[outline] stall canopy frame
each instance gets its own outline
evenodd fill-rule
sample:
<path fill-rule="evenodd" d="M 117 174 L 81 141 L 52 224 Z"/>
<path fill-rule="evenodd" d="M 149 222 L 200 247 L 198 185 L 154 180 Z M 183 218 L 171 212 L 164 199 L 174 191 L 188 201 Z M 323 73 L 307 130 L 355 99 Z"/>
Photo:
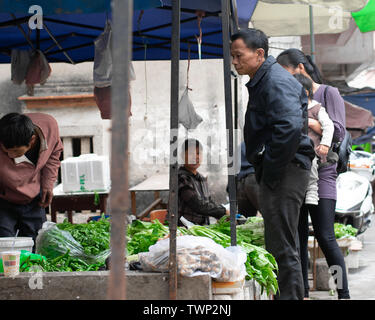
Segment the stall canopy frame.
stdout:
<path fill-rule="evenodd" d="M 110 199 L 113 229 L 111 234 L 112 262 L 118 267 L 111 267 L 108 296 L 112 299 L 125 299 L 125 281 L 124 270 L 121 270 L 121 263 L 125 256 L 125 239 L 121 228 L 126 226 L 125 212 L 129 207 L 129 197 L 122 197 L 127 192 L 128 182 L 127 170 L 128 164 L 127 153 L 128 137 L 127 122 L 126 111 L 129 103 L 125 103 L 125 108 L 119 108 L 121 101 L 128 101 L 123 95 L 126 90 L 120 89 L 129 86 L 128 64 L 133 51 L 133 60 L 137 60 L 137 52 L 143 50 L 146 44 L 149 49 L 157 48 L 158 60 L 172 59 L 172 68 L 171 79 L 173 84 L 177 73 L 172 72 L 178 69 L 179 60 L 187 57 L 187 45 L 196 38 L 196 9 L 204 9 L 201 0 L 164 0 L 165 8 L 151 8 L 146 12 L 157 10 L 159 16 L 163 11 L 169 15 L 173 12 L 173 22 L 141 29 L 139 22 L 146 11 L 138 10 L 133 13 L 133 0 L 112 0 L 112 5 L 116 12 L 113 18 L 114 39 L 120 39 L 120 30 L 123 30 L 123 41 L 114 41 L 114 78 L 116 83 L 112 91 L 112 101 L 114 101 L 112 129 L 112 151 L 114 155 L 111 163 L 112 169 L 111 178 L 118 191 L 110 193 Z M 103 31 L 105 19 L 111 18 L 111 13 L 92 10 L 87 13 L 67 13 L 63 10 L 56 16 L 43 17 L 43 29 L 32 33 L 26 32 L 22 25 L 28 23 L 30 15 L 21 14 L 15 9 L 0 14 L 0 42 L 8 44 L 0 48 L 0 63 L 10 63 L 11 48 L 25 49 L 36 48 L 46 51 L 46 56 L 50 62 L 65 62 L 76 63 L 93 60 L 93 41 Z M 203 3 L 212 11 L 207 10 L 204 19 L 213 29 L 208 32 L 203 31 L 202 58 L 224 58 L 226 126 L 228 133 L 228 177 L 230 201 L 232 245 L 236 245 L 235 232 L 235 219 L 236 203 L 234 177 L 231 170 L 233 166 L 233 146 L 233 124 L 229 45 L 230 33 L 237 30 L 240 25 L 246 26 L 258 1 L 238 0 L 210 0 Z M 170 299 L 177 299 L 177 271 L 175 237 L 174 233 L 171 246 Z M 176 119 L 178 119 L 178 86 L 171 85 L 171 128 L 176 127 Z M 176 190 L 177 172 L 176 163 L 171 164 L 171 184 Z M 173 34 L 172 48 L 167 46 L 172 37 L 152 34 L 160 29 Z M 66 41 L 72 38 L 78 39 L 85 38 L 90 39 L 86 42 L 66 45 Z M 98 22 L 90 25 L 84 24 L 83 15 Z M 56 34 L 55 25 L 66 27 L 64 34 Z M 43 11 L 51 14 L 53 5 L 49 1 L 44 3 L 49 9 Z M 237 7 L 246 8 L 246 14 L 239 17 Z M 172 203 L 179 201 L 175 191 L 170 198 Z M 198 58 L 198 52 L 191 49 L 191 59 Z M 178 222 L 174 218 L 171 228 L 172 233 Z M 181 24 L 188 27 L 190 23 L 194 30 L 180 28 Z M 144 0 L 149 8 L 153 0 Z M 120 20 L 120 16 L 129 18 L 125 22 Z M 15 2 L 8 2 L 10 10 Z M 134 50 L 129 50 L 132 39 Z M 171 149 L 176 137 L 171 138 Z M 210 18 L 219 20 L 212 24 Z M 0 12 L 4 12 L 4 7 L 0 5 Z M 174 207 L 175 218 L 179 215 Z M 173 32 L 167 29 L 173 25 Z M 48 36 L 42 35 L 45 30 Z M 124 179 L 118 179 L 121 175 Z M 14 36 L 16 31 L 18 36 Z"/>

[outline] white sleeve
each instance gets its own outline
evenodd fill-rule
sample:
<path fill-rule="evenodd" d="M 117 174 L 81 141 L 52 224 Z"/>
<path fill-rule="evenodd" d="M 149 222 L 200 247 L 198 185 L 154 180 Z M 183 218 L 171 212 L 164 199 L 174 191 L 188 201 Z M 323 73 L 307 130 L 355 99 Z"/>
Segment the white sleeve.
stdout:
<path fill-rule="evenodd" d="M 319 121 L 321 125 L 322 133 L 321 144 L 330 147 L 332 142 L 334 131 L 334 125 L 332 121 L 329 117 L 329 116 L 324 107 L 321 107 L 319 112 L 318 115 L 318 121 Z"/>

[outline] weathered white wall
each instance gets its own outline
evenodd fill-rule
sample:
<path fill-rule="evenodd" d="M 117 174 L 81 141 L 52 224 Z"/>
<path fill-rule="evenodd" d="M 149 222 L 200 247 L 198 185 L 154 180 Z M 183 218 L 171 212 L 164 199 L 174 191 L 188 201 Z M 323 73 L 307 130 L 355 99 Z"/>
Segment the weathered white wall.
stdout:
<path fill-rule="evenodd" d="M 145 63 L 141 61 L 133 63 L 137 79 L 131 83 L 132 107 L 133 116 L 129 120 L 130 139 L 129 144 L 129 150 L 130 186 L 135 185 L 156 172 L 169 172 L 170 102 L 170 61 L 149 61 Z M 216 200 L 220 202 L 226 202 L 227 169 L 226 135 L 223 75 L 222 60 L 210 60 L 208 61 L 191 61 L 189 77 L 189 87 L 194 90 L 189 91 L 189 96 L 198 114 L 203 118 L 203 122 L 196 129 L 189 132 L 180 125 L 179 134 L 179 146 L 187 136 L 198 138 L 203 145 L 206 152 L 200 171 L 209 176 L 209 185 Z M 91 132 L 103 132 L 101 143 L 103 154 L 110 154 L 110 120 L 101 120 L 98 109 L 94 106 L 81 108 L 57 108 L 34 110 L 48 113 L 54 116 L 59 123 L 61 135 L 68 135 L 74 132 L 84 135 Z M 34 95 L 60 95 L 92 92 L 92 63 L 82 63 L 77 65 L 61 64 L 52 64 L 52 73 L 45 86 L 36 86 Z M 27 92 L 24 85 L 16 86 L 10 80 L 10 65 L 1 65 L 0 87 L 2 98 L 0 102 L 0 113 L 4 114 L 13 111 L 22 112 L 22 104 L 16 99 Z M 181 61 L 180 68 L 180 94 L 182 94 L 186 86 L 187 61 Z M 213 163 L 207 164 L 207 151 Z"/>
<path fill-rule="evenodd" d="M 170 127 L 170 61 L 137 61 L 133 63 L 137 79 L 131 83 L 132 107 L 133 116 L 129 120 L 130 139 L 129 144 L 129 185 L 133 186 L 155 173 L 169 173 Z M 187 136 L 199 139 L 204 147 L 205 154 L 200 171 L 208 177 L 209 186 L 215 200 L 219 202 L 226 202 L 227 170 L 227 152 L 223 69 L 222 60 L 191 60 L 189 76 L 189 96 L 198 114 L 203 118 L 203 122 L 194 130 L 187 131 L 181 124 L 179 130 L 179 147 Z M 110 120 L 100 120 L 100 113 L 94 106 L 82 108 L 69 108 L 42 110 L 55 116 L 59 124 L 62 135 L 67 135 L 73 131 L 84 133 L 94 131 L 101 133 L 100 141 L 96 142 L 103 154 L 110 154 Z M 52 64 L 52 73 L 46 84 L 35 88 L 35 95 L 55 95 L 85 93 L 92 92 L 93 87 L 92 78 L 92 62 L 75 65 L 65 64 Z M 16 98 L 26 93 L 25 85 L 19 86 L 10 83 L 10 65 L 0 65 L 0 115 L 13 111 L 22 111 L 22 105 Z M 248 78 L 243 76 L 239 83 L 239 114 L 239 130 L 237 134 L 239 144 L 242 138 L 243 121 L 247 103 L 247 91 L 244 85 Z M 276 56 L 280 50 L 272 47 L 285 48 L 299 46 L 299 37 L 270 38 L 270 53 Z M 180 97 L 186 88 L 187 72 L 187 61 L 180 61 Z M 153 197 L 151 196 L 145 198 L 147 202 Z"/>
<path fill-rule="evenodd" d="M 157 172 L 169 173 L 170 103 L 170 61 L 149 61 L 145 62 L 133 62 L 137 79 L 131 83 L 132 103 L 132 116 L 129 121 L 130 125 L 130 158 L 131 180 L 137 182 Z M 193 90 L 188 93 L 197 113 L 204 119 L 195 130 L 187 131 L 181 124 L 179 130 L 179 147 L 187 136 L 199 139 L 203 145 L 205 153 L 204 162 L 200 169 L 201 172 L 208 175 L 209 186 L 215 199 L 220 202 L 225 201 L 226 195 L 225 189 L 227 184 L 226 133 L 224 95 L 223 68 L 221 60 L 198 61 L 191 61 L 189 76 L 189 87 Z M 180 61 L 180 97 L 186 88 L 186 81 L 187 61 Z M 208 163 L 207 152 L 212 160 Z"/>

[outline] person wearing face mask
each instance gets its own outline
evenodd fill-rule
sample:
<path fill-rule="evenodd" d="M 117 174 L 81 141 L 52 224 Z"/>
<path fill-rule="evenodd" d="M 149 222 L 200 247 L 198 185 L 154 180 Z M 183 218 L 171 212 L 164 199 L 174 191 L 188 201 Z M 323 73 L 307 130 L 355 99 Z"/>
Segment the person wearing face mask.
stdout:
<path fill-rule="evenodd" d="M 30 237 L 35 241 L 38 231 L 46 220 L 45 209 L 52 201 L 54 184 L 56 180 L 60 163 L 60 155 L 63 149 L 59 134 L 58 124 L 52 116 L 40 113 L 27 114 L 9 113 L 0 119 L 0 221 L 0 237 L 14 237 L 18 228 L 19 236 Z"/>
<path fill-rule="evenodd" d="M 337 170 L 336 172 L 337 162 L 319 169 L 318 191 L 319 201 L 317 206 L 302 207 L 301 212 L 299 226 L 300 243 L 301 257 L 305 282 L 305 298 L 309 297 L 309 290 L 307 277 L 308 269 L 308 251 L 307 247 L 308 239 L 308 214 L 310 214 L 315 236 L 325 256 L 328 266 L 340 266 L 341 281 L 336 282 L 342 284 L 337 289 L 339 299 L 350 299 L 345 263 L 342 252 L 337 243 L 334 232 L 334 223 L 336 202 L 337 196 L 336 186 Z M 342 141 L 345 135 L 345 108 L 344 101 L 337 88 L 322 84 L 322 78 L 318 68 L 313 62 L 310 56 L 306 55 L 300 50 L 294 48 L 283 51 L 277 58 L 278 63 L 292 74 L 300 74 L 312 80 L 314 101 L 315 100 L 323 105 L 334 125 L 333 143 Z M 312 120 L 312 126 L 319 131 L 320 125 Z"/>
<path fill-rule="evenodd" d="M 207 179 L 196 170 L 200 167 L 203 148 L 199 141 L 195 139 L 186 139 L 184 142 L 182 147 L 184 160 L 184 165 L 180 166 L 178 173 L 178 197 L 179 225 L 183 225 L 180 220 L 182 216 L 189 221 L 195 224 L 204 225 L 209 225 L 209 216 L 219 219 L 225 215 L 229 215 L 229 211 L 224 206 L 216 204 L 212 199 L 208 188 Z"/>
<path fill-rule="evenodd" d="M 260 210 L 264 220 L 266 249 L 275 257 L 279 267 L 278 279 L 279 291 L 273 298 L 285 300 L 303 300 L 303 283 L 300 258 L 298 250 L 298 237 L 297 233 L 300 208 L 303 202 L 309 178 L 312 160 L 315 155 L 312 141 L 307 135 L 307 96 L 301 84 L 289 73 L 278 64 L 273 56 L 268 56 L 268 37 L 260 30 L 250 28 L 234 34 L 231 38 L 231 47 L 232 63 L 239 75 L 249 75 L 250 81 L 246 84 L 249 94 L 249 99 L 245 117 L 244 134 L 244 139 L 246 146 L 246 158 L 254 167 L 257 180 L 260 185 L 259 198 Z"/>

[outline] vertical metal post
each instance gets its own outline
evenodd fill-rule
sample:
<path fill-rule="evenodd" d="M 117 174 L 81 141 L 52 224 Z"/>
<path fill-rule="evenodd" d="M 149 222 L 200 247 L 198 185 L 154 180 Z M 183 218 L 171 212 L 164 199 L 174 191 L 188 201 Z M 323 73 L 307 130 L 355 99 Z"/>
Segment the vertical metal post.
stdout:
<path fill-rule="evenodd" d="M 111 90 L 112 135 L 111 164 L 111 180 L 110 203 L 111 225 L 111 251 L 110 274 L 108 286 L 108 298 L 118 300 L 126 298 L 125 260 L 126 238 L 126 216 L 129 205 L 128 176 L 128 140 L 129 78 L 129 66 L 132 55 L 132 30 L 133 0 L 112 0 L 113 24 L 112 50 L 113 62 L 113 78 Z"/>
<path fill-rule="evenodd" d="M 178 159 L 177 155 L 178 145 L 178 115 L 179 93 L 179 70 L 180 48 L 180 17 L 181 5 L 180 0 L 172 0 L 172 25 L 171 48 L 171 98 L 170 133 L 170 171 L 169 198 L 169 217 L 170 241 L 169 264 L 169 296 L 171 300 L 177 300 L 177 274 L 176 239 L 178 216 Z"/>
<path fill-rule="evenodd" d="M 221 0 L 222 22 L 223 52 L 224 81 L 225 99 L 226 120 L 226 124 L 228 147 L 228 184 L 230 207 L 230 217 L 231 239 L 231 245 L 234 246 L 237 244 L 236 233 L 236 197 L 235 170 L 235 166 L 233 154 L 233 125 L 232 104 L 231 81 L 231 71 L 230 48 L 230 27 L 229 23 L 230 11 L 229 0 Z"/>
<path fill-rule="evenodd" d="M 309 5 L 309 11 L 310 29 L 310 35 L 311 53 L 311 57 L 313 62 L 315 63 L 315 44 L 314 27 L 313 10 L 313 6 L 311 5 Z"/>
<path fill-rule="evenodd" d="M 239 79 L 237 75 L 234 80 L 234 164 L 240 166 L 235 170 L 240 170 L 241 157 L 239 152 L 238 133 L 238 98 L 239 100 L 238 93 L 238 87 Z M 230 0 L 231 16 L 231 35 L 239 31 L 239 26 L 236 0 Z M 236 196 L 235 208 L 236 214 L 238 206 L 237 198 Z M 235 180 L 236 186 L 236 192 L 237 190 L 237 184 Z"/>

